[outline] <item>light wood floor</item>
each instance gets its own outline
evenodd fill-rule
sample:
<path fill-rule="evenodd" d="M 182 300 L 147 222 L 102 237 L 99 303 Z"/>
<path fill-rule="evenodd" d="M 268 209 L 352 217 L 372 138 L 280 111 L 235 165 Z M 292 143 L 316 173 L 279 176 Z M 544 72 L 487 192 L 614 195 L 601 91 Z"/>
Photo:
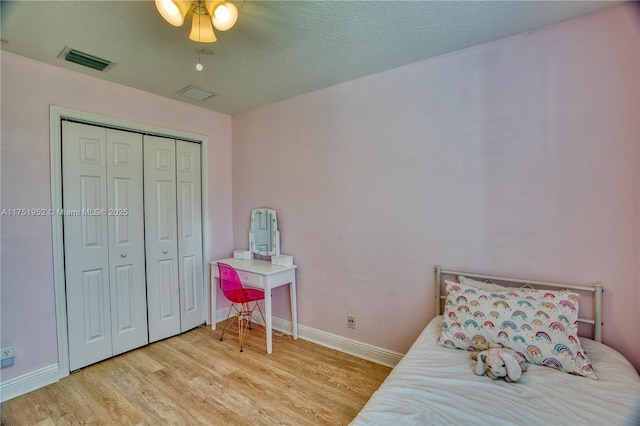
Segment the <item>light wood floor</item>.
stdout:
<path fill-rule="evenodd" d="M 1 404 L 2 425 L 64 425 L 75 424 L 120 425 L 138 424 L 159 425 L 345 425 L 351 421 L 388 374 L 389 368 L 288 336 L 274 337 L 273 354 L 268 356 L 265 351 L 265 330 L 259 326 L 250 331 L 243 352 L 239 352 L 237 329 L 231 328 L 220 343 L 221 323 L 215 333 L 206 325 L 186 333 L 127 353 L 77 371 L 56 383 Z"/>

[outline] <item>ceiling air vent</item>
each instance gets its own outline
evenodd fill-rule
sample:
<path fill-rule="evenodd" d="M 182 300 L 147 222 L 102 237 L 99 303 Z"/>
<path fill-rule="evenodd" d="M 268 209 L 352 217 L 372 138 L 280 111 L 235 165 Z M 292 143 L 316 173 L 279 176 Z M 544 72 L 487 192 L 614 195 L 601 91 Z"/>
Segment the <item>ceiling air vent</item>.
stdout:
<path fill-rule="evenodd" d="M 58 58 L 90 68 L 100 71 L 105 72 L 111 68 L 116 64 L 108 60 L 104 59 L 67 47 L 66 46 L 58 56 Z"/>
<path fill-rule="evenodd" d="M 199 87 L 195 85 L 190 85 L 176 92 L 177 94 L 194 99 L 198 100 L 203 101 L 215 96 L 215 93 L 211 92 L 210 90 Z"/>

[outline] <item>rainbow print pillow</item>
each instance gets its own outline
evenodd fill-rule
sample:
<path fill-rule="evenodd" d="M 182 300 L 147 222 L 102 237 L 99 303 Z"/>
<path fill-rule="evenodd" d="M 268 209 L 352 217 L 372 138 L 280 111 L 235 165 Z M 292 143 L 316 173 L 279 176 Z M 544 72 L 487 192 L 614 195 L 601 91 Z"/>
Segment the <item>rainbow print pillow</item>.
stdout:
<path fill-rule="evenodd" d="M 439 343 L 444 346 L 474 351 L 487 349 L 490 343 L 496 343 L 514 350 L 523 355 L 528 362 L 558 369 L 566 372 L 597 379 L 590 362 L 578 338 L 577 327 L 579 294 L 568 291 L 554 291 L 526 289 L 485 290 L 460 283 L 445 281 L 448 294 L 445 303 L 444 320 Z"/>

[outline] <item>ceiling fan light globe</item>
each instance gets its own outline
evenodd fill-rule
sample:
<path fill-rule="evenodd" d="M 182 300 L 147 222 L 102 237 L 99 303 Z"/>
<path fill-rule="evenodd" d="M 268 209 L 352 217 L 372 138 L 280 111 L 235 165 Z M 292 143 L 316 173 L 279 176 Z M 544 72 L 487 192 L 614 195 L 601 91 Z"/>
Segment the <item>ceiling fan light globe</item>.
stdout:
<path fill-rule="evenodd" d="M 226 22 L 228 21 L 230 17 L 230 13 L 228 9 L 225 5 L 222 5 L 216 9 L 214 13 L 216 19 L 221 22 Z"/>
<path fill-rule="evenodd" d="M 155 4 L 158 11 L 165 20 L 172 25 L 177 26 L 183 25 L 184 19 L 190 8 L 190 2 L 178 0 L 155 0 Z"/>
<path fill-rule="evenodd" d="M 234 26 L 237 20 L 238 16 L 238 11 L 236 6 L 231 2 L 227 1 L 223 1 L 216 4 L 209 13 L 211 14 L 213 24 L 215 28 L 221 31 L 225 31 L 228 30 Z"/>
<path fill-rule="evenodd" d="M 213 28 L 211 20 L 205 15 L 197 13 L 193 14 L 192 26 L 189 38 L 194 41 L 198 42 L 207 43 L 212 43 L 217 41 Z"/>

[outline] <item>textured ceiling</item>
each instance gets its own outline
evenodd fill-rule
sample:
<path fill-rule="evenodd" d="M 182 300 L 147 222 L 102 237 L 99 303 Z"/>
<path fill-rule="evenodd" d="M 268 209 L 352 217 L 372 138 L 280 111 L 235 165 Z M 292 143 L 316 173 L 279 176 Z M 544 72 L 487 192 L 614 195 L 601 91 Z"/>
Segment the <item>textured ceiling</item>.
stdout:
<path fill-rule="evenodd" d="M 2 1 L 1 18 L 2 49 L 43 62 L 228 114 L 238 113 L 321 88 L 424 59 L 537 28 L 614 5 L 619 2 L 570 1 L 234 1 L 240 10 L 237 25 L 227 32 L 217 32 L 217 43 L 198 44 L 188 39 L 190 21 L 182 27 L 172 27 L 161 18 L 152 1 Z M 117 66 L 103 73 L 60 60 L 56 56 L 67 46 L 115 62 Z M 190 100 L 174 93 L 191 84 L 212 90 L 217 96 L 204 101 Z M 201 73 L 195 70 L 199 48 L 207 49 L 201 60 L 205 68 Z"/>

